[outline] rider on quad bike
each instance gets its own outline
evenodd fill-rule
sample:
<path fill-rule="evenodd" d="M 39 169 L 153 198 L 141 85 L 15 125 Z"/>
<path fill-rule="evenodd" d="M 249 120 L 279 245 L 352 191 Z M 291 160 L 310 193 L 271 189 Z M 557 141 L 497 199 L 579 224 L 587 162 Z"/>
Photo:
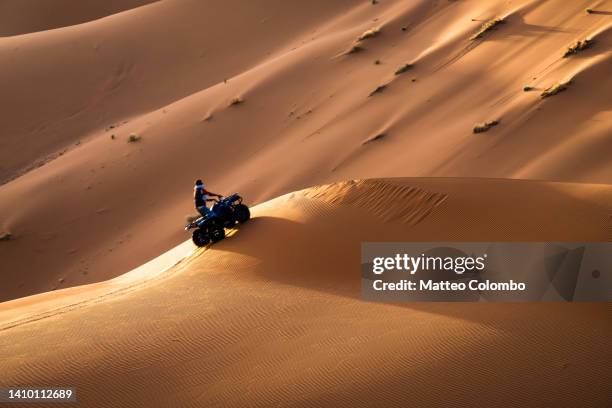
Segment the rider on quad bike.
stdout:
<path fill-rule="evenodd" d="M 225 237 L 225 228 L 233 228 L 238 224 L 242 224 L 250 219 L 250 212 L 248 206 L 243 203 L 243 199 L 237 192 L 226 197 L 206 190 L 201 180 L 197 180 L 194 189 L 194 193 L 195 207 L 202 216 L 190 222 L 185 226 L 185 230 L 193 230 L 192 235 L 193 242 L 198 246 L 204 246 L 211 242 L 217 242 Z M 211 201 L 216 203 L 209 209 L 205 204 Z M 218 199 L 208 198 L 215 195 Z"/>
<path fill-rule="evenodd" d="M 202 216 L 206 216 L 211 214 L 211 210 L 207 207 L 206 202 L 214 202 L 219 201 L 208 196 L 214 196 L 220 199 L 222 195 L 208 191 L 204 187 L 203 181 L 199 179 L 195 181 L 194 192 L 195 207 Z"/>

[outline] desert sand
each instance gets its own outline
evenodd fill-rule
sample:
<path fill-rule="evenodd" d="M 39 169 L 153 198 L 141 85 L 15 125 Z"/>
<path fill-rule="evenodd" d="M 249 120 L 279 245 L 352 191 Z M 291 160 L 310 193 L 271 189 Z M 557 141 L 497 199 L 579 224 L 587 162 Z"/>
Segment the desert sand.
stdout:
<path fill-rule="evenodd" d="M 285 2 L 281 1 L 220 2 L 179 0 L 156 2 L 85 23 L 56 29 L 0 38 L 1 123 L 0 180 L 11 180 L 0 186 L 0 229 L 13 235 L 13 242 L 0 245 L 0 258 L 5 259 L 0 300 L 107 279 L 130 270 L 185 240 L 180 225 L 193 210 L 189 197 L 194 178 L 204 178 L 210 188 L 228 194 L 238 190 L 254 204 L 312 185 L 358 178 L 409 176 L 491 177 L 594 183 L 611 183 L 611 55 L 610 2 L 571 2 L 383 1 L 378 3 L 346 1 Z M 469 40 L 485 21 L 502 16 L 507 21 L 477 40 Z M 596 39 L 592 47 L 563 59 L 567 47 L 587 37 Z M 544 99 L 540 95 L 545 88 L 572 79 L 566 91 Z M 501 122 L 486 133 L 473 134 L 474 124 L 494 120 Z M 374 28 L 378 34 L 359 42 L 363 51 L 346 55 L 361 35 Z M 401 74 L 393 74 L 408 62 L 414 67 Z M 367 96 L 381 84 L 387 85 L 383 92 Z M 136 143 L 126 143 L 132 133 L 142 139 Z M 587 14 L 586 6 L 599 13 Z M 236 97 L 243 103 L 230 105 Z"/>
<path fill-rule="evenodd" d="M 360 401 L 379 406 L 440 406 L 451 397 L 458 405 L 605 406 L 610 399 L 610 325 L 612 310 L 609 304 L 461 304 L 372 305 L 359 299 L 359 242 L 394 240 L 612 241 L 612 1 L 456 1 L 400 0 L 360 1 L 202 0 L 56 1 L 53 7 L 33 1 L 0 1 L 0 274 L 0 384 L 73 384 L 85 406 L 191 406 L 356 406 Z M 203 250 L 194 248 L 181 226 L 193 210 L 191 190 L 194 179 L 202 177 L 211 190 L 227 194 L 238 191 L 254 206 L 254 219 L 218 245 Z M 590 39 L 584 50 L 574 44 Z"/>
<path fill-rule="evenodd" d="M 451 399 L 456 406 L 531 406 L 605 406 L 610 393 L 610 304 L 514 303 L 469 304 L 429 303 L 387 304 L 363 302 L 360 297 L 359 253 L 362 240 L 610 240 L 610 226 L 606 206 L 612 206 L 612 186 L 502 180 L 456 179 L 394 179 L 347 182 L 293 192 L 255 207 L 252 220 L 222 242 L 203 250 L 184 244 L 156 263 L 106 282 L 57 291 L 0 304 L 1 380 L 9 384 L 69 384 L 76 387 L 78 400 L 84 406 L 382 406 L 440 406 Z M 395 205 L 380 207 L 391 198 Z"/>

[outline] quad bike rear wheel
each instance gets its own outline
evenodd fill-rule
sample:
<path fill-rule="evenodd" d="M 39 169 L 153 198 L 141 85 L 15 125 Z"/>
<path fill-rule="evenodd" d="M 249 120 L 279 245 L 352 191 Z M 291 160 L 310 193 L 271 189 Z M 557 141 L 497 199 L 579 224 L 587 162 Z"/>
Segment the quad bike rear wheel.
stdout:
<path fill-rule="evenodd" d="M 206 245 L 210 242 L 210 238 L 208 234 L 204 231 L 200 229 L 197 229 L 193 231 L 192 235 L 192 239 L 195 245 L 199 247 L 202 247 Z"/>
<path fill-rule="evenodd" d="M 250 219 L 250 212 L 249 207 L 243 204 L 238 204 L 234 209 L 234 216 L 236 220 L 240 223 L 244 223 Z"/>

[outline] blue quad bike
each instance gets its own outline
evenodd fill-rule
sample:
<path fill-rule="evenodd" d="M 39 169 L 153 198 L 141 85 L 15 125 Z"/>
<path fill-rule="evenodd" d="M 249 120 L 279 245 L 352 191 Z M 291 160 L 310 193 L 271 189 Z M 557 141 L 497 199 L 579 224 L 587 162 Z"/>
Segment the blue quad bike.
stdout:
<path fill-rule="evenodd" d="M 209 215 L 200 217 L 184 226 L 186 231 L 193 229 L 192 235 L 192 239 L 195 245 L 202 248 L 210 242 L 214 243 L 222 240 L 225 236 L 225 228 L 234 228 L 238 222 L 242 224 L 250 219 L 250 212 L 249 207 L 242 203 L 242 197 L 236 193 L 229 196 L 224 197 L 214 204 Z"/>

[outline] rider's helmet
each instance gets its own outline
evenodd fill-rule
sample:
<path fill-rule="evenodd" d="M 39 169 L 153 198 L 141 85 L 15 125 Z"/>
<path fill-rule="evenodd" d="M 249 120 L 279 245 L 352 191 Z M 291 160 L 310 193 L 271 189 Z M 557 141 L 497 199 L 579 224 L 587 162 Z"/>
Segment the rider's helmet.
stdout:
<path fill-rule="evenodd" d="M 196 188 L 203 188 L 203 183 L 201 179 L 197 179 L 199 180 L 196 180 L 195 185 Z"/>

